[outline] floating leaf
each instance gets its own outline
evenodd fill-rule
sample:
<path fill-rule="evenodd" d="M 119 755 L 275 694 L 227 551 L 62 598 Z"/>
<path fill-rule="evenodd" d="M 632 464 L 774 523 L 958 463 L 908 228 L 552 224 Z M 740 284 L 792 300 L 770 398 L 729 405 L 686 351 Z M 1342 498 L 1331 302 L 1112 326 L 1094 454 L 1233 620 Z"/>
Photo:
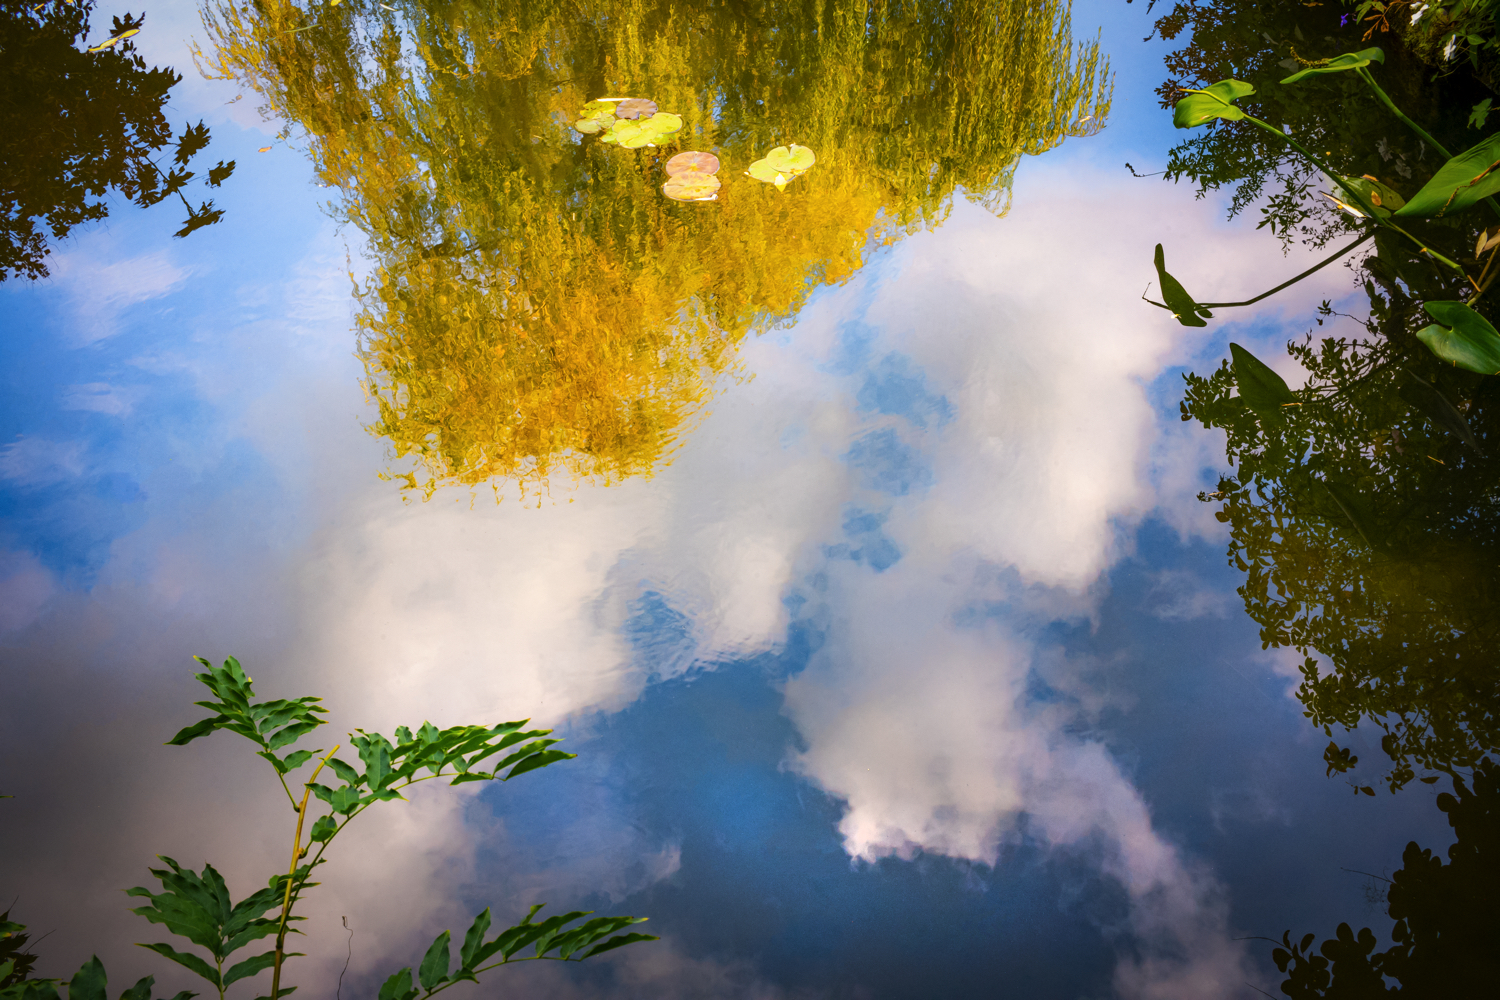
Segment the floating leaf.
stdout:
<path fill-rule="evenodd" d="M 784 146 L 777 147 L 770 151 L 764 159 L 773 169 L 791 176 L 795 176 L 811 168 L 816 162 L 815 154 L 807 147 L 794 144 L 788 147 Z"/>
<path fill-rule="evenodd" d="M 647 129 L 659 135 L 667 135 L 679 131 L 683 125 L 683 121 L 681 117 L 675 114 L 660 112 L 652 113 L 650 118 L 641 119 L 639 123 L 642 128 Z"/>
<path fill-rule="evenodd" d="M 663 185 L 663 193 L 671 199 L 681 201 L 707 201 L 715 199 L 722 182 L 713 174 L 697 170 L 685 170 L 672 175 Z"/>
<path fill-rule="evenodd" d="M 264 153 L 263 152 L 271 151 L 273 147 L 271 146 L 267 146 L 265 147 L 261 147 L 256 151 Z"/>
<path fill-rule="evenodd" d="M 1477 145 L 1447 161 L 1428 182 L 1395 214 L 1399 217 L 1437 217 L 1462 211 L 1500 190 L 1500 131 Z"/>
<path fill-rule="evenodd" d="M 752 163 L 746 172 L 748 176 L 761 181 L 774 184 L 779 188 L 783 188 L 789 180 L 794 179 L 795 175 L 789 176 L 785 173 L 774 168 L 767 159 L 761 159 Z"/>
<path fill-rule="evenodd" d="M 692 171 L 708 174 L 715 174 L 720 168 L 720 161 L 714 154 L 695 151 L 687 151 L 676 154 L 665 163 L 665 171 L 670 176 Z"/>
<path fill-rule="evenodd" d="M 1295 395 L 1281 376 L 1240 345 L 1231 342 L 1232 365 L 1240 396 L 1251 409 L 1263 416 L 1280 416 L 1284 405 L 1298 402 Z"/>
<path fill-rule="evenodd" d="M 594 119 L 581 119 L 574 122 L 572 126 L 576 131 L 585 134 L 594 134 L 602 131 L 606 126 L 606 122 Z"/>
<path fill-rule="evenodd" d="M 602 141 L 617 144 L 625 148 L 637 148 L 654 144 L 665 136 L 680 130 L 682 126 L 682 119 L 677 115 L 665 113 L 658 113 L 649 118 L 636 121 L 618 120 L 612 125 L 608 133 L 602 136 Z"/>
<path fill-rule="evenodd" d="M 596 100 L 588 103 L 580 110 L 578 117 L 582 120 L 602 120 L 607 122 L 615 117 L 615 102 L 602 100 Z"/>
<path fill-rule="evenodd" d="M 629 98 L 619 102 L 613 112 L 618 118 L 632 120 L 656 114 L 658 110 L 657 104 L 649 99 L 637 98 Z"/>
<path fill-rule="evenodd" d="M 1244 112 L 1231 102 L 1255 93 L 1254 86 L 1245 82 L 1231 79 L 1218 82 L 1203 90 L 1191 90 L 1175 104 L 1173 124 L 1179 128 L 1191 128 L 1205 123 L 1213 119 L 1238 120 L 1245 117 Z"/>
<path fill-rule="evenodd" d="M 1455 301 L 1424 302 L 1424 308 L 1436 322 L 1417 332 L 1416 336 L 1438 357 L 1459 367 L 1486 375 L 1500 374 L 1500 333 L 1482 316 L 1464 303 Z"/>
<path fill-rule="evenodd" d="M 92 53 L 101 52 L 112 47 L 116 44 L 139 33 L 140 28 L 130 28 L 115 35 L 95 46 L 89 48 L 85 51 Z"/>
<path fill-rule="evenodd" d="M 1384 53 L 1379 47 L 1373 47 L 1354 53 L 1346 53 L 1330 60 L 1306 67 L 1279 82 L 1284 85 L 1295 83 L 1308 76 L 1348 71 L 1368 66 L 1372 61 L 1384 63 Z"/>
<path fill-rule="evenodd" d="M 1197 304 L 1178 281 L 1165 270 L 1163 245 L 1157 243 L 1154 255 L 1154 261 L 1164 302 L 1183 326 L 1203 327 L 1207 325 L 1202 317 L 1206 316 L 1211 318 L 1212 314 L 1205 308 Z"/>

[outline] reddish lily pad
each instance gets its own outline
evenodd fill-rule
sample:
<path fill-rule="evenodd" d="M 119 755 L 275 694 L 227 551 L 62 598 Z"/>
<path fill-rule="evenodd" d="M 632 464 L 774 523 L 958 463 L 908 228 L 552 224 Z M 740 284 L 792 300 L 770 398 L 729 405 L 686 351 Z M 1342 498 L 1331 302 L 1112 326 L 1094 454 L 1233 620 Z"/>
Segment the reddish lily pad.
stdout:
<path fill-rule="evenodd" d="M 668 175 L 675 175 L 689 171 L 696 171 L 707 174 L 714 174 L 720 169 L 720 160 L 711 153 L 695 151 L 687 151 L 676 154 L 665 163 L 665 170 Z"/>
<path fill-rule="evenodd" d="M 633 120 L 651 116 L 657 113 L 658 107 L 656 103 L 648 99 L 636 98 L 630 98 L 619 102 L 613 112 L 617 117 L 622 119 Z"/>

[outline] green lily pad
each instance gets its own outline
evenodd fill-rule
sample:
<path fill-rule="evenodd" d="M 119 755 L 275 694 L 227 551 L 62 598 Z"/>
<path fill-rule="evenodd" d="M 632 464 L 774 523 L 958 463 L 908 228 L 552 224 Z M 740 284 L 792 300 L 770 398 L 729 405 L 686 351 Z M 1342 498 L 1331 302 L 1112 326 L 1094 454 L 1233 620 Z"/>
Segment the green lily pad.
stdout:
<path fill-rule="evenodd" d="M 581 109 L 578 116 L 580 120 L 600 120 L 607 123 L 615 117 L 615 109 L 617 102 L 595 100 L 588 103 Z"/>
<path fill-rule="evenodd" d="M 774 184 L 779 190 L 798 175 L 778 170 L 770 164 L 769 159 L 763 158 L 752 163 L 746 172 L 748 176 L 761 181 Z"/>
<path fill-rule="evenodd" d="M 621 119 L 634 120 L 653 115 L 657 112 L 658 108 L 657 104 L 649 99 L 635 98 L 629 98 L 619 102 L 612 113 Z"/>
<path fill-rule="evenodd" d="M 668 135 L 679 131 L 683 125 L 683 119 L 676 114 L 657 112 L 646 118 L 640 119 L 638 123 L 640 127 L 660 136 Z"/>
<path fill-rule="evenodd" d="M 812 151 L 807 147 L 794 144 L 790 146 L 779 146 L 770 151 L 764 159 L 773 170 L 789 175 L 801 174 L 815 164 L 816 158 Z"/>
<path fill-rule="evenodd" d="M 598 120 L 581 119 L 574 122 L 572 126 L 576 131 L 585 134 L 595 134 L 604 130 L 608 126 L 606 122 Z"/>
<path fill-rule="evenodd" d="M 671 176 L 691 171 L 695 171 L 707 174 L 715 174 L 720 168 L 720 161 L 716 156 L 710 153 L 695 151 L 686 151 L 677 154 L 668 160 L 664 166 L 666 173 Z"/>
<path fill-rule="evenodd" d="M 1204 124 L 1213 119 L 1237 120 L 1245 118 L 1244 112 L 1232 103 L 1237 99 L 1255 94 L 1254 86 L 1245 82 L 1231 79 L 1218 82 L 1205 89 L 1191 91 L 1175 104 L 1173 123 L 1177 128 L 1189 128 Z"/>
<path fill-rule="evenodd" d="M 1346 53 L 1319 65 L 1309 66 L 1279 81 L 1284 85 L 1294 83 L 1308 76 L 1347 71 L 1367 66 L 1372 61 L 1384 62 L 1384 53 L 1379 47 L 1372 47 L 1356 53 Z"/>
<path fill-rule="evenodd" d="M 663 193 L 669 198 L 680 201 L 706 201 L 715 199 L 721 183 L 717 177 L 710 173 L 697 170 L 685 170 L 670 176 L 663 186 Z"/>
<path fill-rule="evenodd" d="M 1424 309 L 1436 322 L 1418 331 L 1416 335 L 1436 356 L 1461 368 L 1487 375 L 1500 374 L 1500 333 L 1482 316 L 1466 304 L 1458 301 L 1424 302 Z"/>
<path fill-rule="evenodd" d="M 1465 210 L 1484 198 L 1500 192 L 1500 171 L 1492 168 L 1500 157 L 1500 133 L 1496 133 L 1470 149 L 1447 161 L 1427 183 L 1396 214 L 1401 217 L 1441 217 Z"/>

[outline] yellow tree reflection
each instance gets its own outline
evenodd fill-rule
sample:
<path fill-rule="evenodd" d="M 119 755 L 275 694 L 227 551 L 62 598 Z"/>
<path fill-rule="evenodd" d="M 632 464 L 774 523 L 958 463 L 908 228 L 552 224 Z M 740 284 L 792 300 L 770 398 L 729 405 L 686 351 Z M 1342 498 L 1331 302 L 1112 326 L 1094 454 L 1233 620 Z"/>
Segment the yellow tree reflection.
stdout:
<path fill-rule="evenodd" d="M 753 3 L 742 5 L 604 0 L 588 2 L 315 3 L 219 1 L 202 12 L 216 51 L 199 59 L 206 71 L 256 88 L 268 112 L 301 125 L 321 180 L 341 192 L 332 210 L 365 234 L 376 266 L 358 293 L 367 390 L 380 409 L 372 431 L 389 439 L 408 489 L 504 480 L 536 486 L 556 471 L 610 482 L 658 468 L 719 386 L 737 373 L 737 345 L 746 335 L 792 316 L 815 287 L 848 279 L 873 249 L 943 219 L 956 192 L 1002 213 L 1017 159 L 1098 129 L 1108 111 L 1110 83 L 1096 44 L 1073 45 L 1067 7 L 1056 0 L 975 0 L 914 4 Z M 620 149 L 574 133 L 569 125 L 583 103 L 607 95 L 648 97 L 686 122 L 664 148 Z M 718 202 L 678 204 L 661 195 L 662 161 L 681 149 L 714 150 L 724 163 Z M 818 165 L 783 191 L 741 175 L 750 162 L 789 141 L 813 147 Z"/>

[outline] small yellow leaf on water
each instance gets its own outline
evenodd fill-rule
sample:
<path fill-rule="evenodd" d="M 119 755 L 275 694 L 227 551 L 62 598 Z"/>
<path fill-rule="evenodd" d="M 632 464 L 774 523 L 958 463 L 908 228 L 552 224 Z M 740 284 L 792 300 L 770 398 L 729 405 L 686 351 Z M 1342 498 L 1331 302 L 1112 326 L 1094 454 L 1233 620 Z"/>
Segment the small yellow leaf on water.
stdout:
<path fill-rule="evenodd" d="M 265 152 L 269 151 L 274 147 L 268 146 L 264 147 L 260 147 L 257 152 Z"/>

